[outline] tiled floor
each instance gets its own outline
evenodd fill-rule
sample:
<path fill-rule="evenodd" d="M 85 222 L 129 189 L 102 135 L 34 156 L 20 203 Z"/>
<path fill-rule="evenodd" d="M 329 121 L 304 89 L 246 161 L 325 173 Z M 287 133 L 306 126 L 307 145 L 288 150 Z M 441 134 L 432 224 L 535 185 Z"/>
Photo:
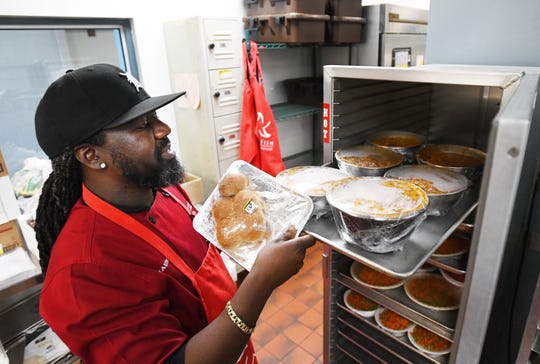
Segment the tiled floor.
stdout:
<path fill-rule="evenodd" d="M 262 313 L 252 336 L 259 364 L 321 364 L 323 360 L 323 312 L 322 243 L 318 242 L 307 251 L 304 265 L 300 272 L 273 292 Z"/>

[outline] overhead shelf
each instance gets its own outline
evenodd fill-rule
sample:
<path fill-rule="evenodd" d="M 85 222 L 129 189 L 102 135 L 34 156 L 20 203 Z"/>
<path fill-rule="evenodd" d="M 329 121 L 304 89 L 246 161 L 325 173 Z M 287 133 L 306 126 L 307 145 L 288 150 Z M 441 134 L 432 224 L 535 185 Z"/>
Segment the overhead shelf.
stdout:
<path fill-rule="evenodd" d="M 257 43 L 259 49 L 274 49 L 287 48 L 289 44 L 285 43 Z"/>
<path fill-rule="evenodd" d="M 312 106 L 295 104 L 283 103 L 279 103 L 270 106 L 273 112 L 275 120 L 281 120 L 300 116 L 304 115 L 313 114 L 322 111 L 322 107 L 316 107 Z"/>

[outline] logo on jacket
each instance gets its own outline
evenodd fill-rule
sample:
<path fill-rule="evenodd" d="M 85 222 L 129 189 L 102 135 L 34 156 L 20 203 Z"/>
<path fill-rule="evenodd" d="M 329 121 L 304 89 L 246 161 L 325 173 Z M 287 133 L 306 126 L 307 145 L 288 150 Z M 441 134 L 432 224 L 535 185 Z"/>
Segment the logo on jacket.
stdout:
<path fill-rule="evenodd" d="M 257 131 L 261 138 L 259 141 L 259 146 L 260 150 L 263 150 L 272 152 L 274 148 L 274 140 L 270 138 L 272 138 L 272 134 L 267 131 L 267 128 L 271 126 L 271 122 L 265 123 L 264 116 L 261 112 L 257 112 Z"/>
<path fill-rule="evenodd" d="M 160 269 L 159 268 L 159 272 L 162 272 L 163 273 L 167 268 L 169 264 L 169 260 L 166 258 L 163 263 Z"/>
<path fill-rule="evenodd" d="M 271 124 L 271 122 L 266 123 L 266 125 L 263 123 L 265 122 L 263 113 L 258 111 L 257 116 L 257 124 L 259 125 L 258 130 L 259 135 L 263 138 L 270 138 L 272 135 L 266 130 Z"/>

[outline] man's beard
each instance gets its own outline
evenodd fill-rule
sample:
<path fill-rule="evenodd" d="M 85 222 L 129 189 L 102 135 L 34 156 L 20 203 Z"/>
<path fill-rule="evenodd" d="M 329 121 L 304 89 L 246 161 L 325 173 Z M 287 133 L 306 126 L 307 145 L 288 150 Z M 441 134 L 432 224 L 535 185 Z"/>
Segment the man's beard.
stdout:
<path fill-rule="evenodd" d="M 132 183 L 136 185 L 155 189 L 172 185 L 176 185 L 182 181 L 184 177 L 184 169 L 176 158 L 169 160 L 163 159 L 160 152 L 163 148 L 156 148 L 155 154 L 154 163 L 141 164 L 140 162 L 132 160 L 124 154 L 116 151 L 111 151 L 112 160 L 115 165 L 122 169 L 124 176 Z M 163 145 L 167 145 L 169 141 L 164 141 Z"/>

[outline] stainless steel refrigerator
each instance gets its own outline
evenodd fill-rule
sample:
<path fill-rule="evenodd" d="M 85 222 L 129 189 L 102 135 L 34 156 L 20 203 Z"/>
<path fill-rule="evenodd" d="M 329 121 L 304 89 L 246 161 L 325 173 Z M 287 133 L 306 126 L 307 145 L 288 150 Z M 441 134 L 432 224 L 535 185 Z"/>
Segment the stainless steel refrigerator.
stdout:
<path fill-rule="evenodd" d="M 352 64 L 368 66 L 409 67 L 423 64 L 426 50 L 426 36 L 428 24 L 428 14 L 427 10 L 388 4 L 362 6 L 362 15 L 366 20 L 363 30 L 360 43 L 353 46 L 351 50 Z"/>
<path fill-rule="evenodd" d="M 429 143 L 461 144 L 483 150 L 487 155 L 482 177 L 445 216 L 428 216 L 407 239 L 402 250 L 386 254 L 370 253 L 341 239 L 332 217 L 309 221 L 305 229 L 324 243 L 325 306 L 324 363 L 526 363 L 538 356 L 537 329 L 540 316 L 540 196 L 539 192 L 540 148 L 539 68 L 429 65 L 405 69 L 387 67 L 325 66 L 324 71 L 323 156 L 325 165 L 335 165 L 334 154 L 340 148 L 363 143 L 371 132 L 382 130 L 406 130 L 424 134 Z M 455 310 L 441 311 L 427 309 L 410 300 L 401 287 L 383 291 L 367 287 L 352 279 L 349 268 L 356 261 L 391 276 L 407 280 L 428 261 L 465 274 L 459 307 Z M 343 292 L 352 289 L 452 342 L 450 354 L 434 357 L 417 350 L 406 338 L 398 338 L 381 330 L 376 323 L 353 313 L 343 304 Z M 440 262 L 433 259 L 433 254 L 449 236 L 462 226 L 470 226 L 470 250 L 465 260 Z"/>

